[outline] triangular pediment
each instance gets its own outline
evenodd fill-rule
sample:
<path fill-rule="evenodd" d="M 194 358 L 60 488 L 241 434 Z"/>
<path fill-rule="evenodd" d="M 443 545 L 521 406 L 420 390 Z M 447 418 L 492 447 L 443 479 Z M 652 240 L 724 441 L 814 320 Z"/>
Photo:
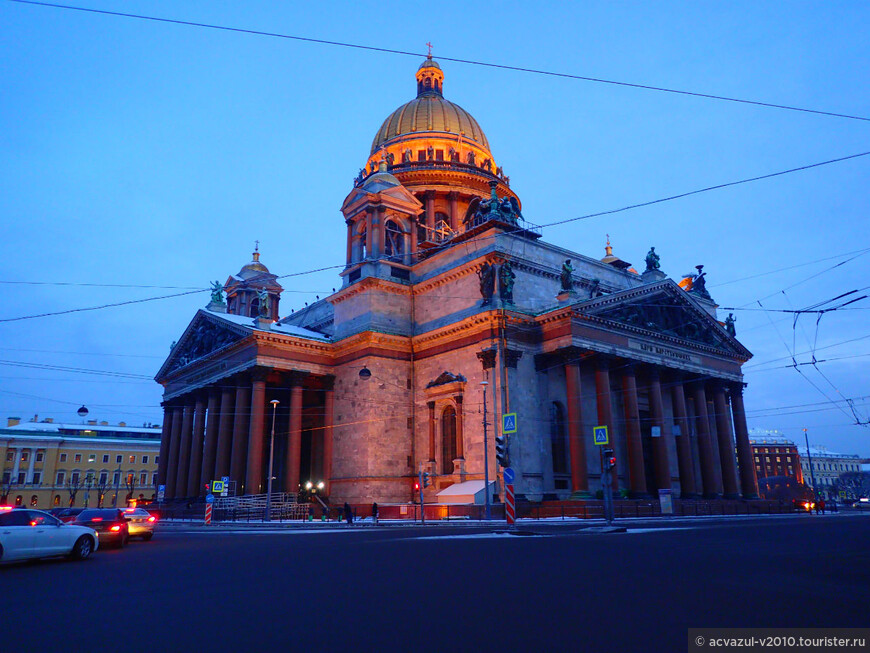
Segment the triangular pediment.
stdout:
<path fill-rule="evenodd" d="M 247 337 L 253 329 L 230 323 L 201 309 L 195 316 L 171 351 L 169 356 L 157 374 L 156 379 L 160 379 L 170 374 L 233 344 Z"/>
<path fill-rule="evenodd" d="M 673 281 L 665 280 L 653 284 L 592 299 L 575 305 L 574 310 L 588 319 L 601 322 L 611 327 L 678 344 L 714 349 L 726 355 L 744 360 L 751 358 L 751 353 L 724 329 L 722 325 Z"/>

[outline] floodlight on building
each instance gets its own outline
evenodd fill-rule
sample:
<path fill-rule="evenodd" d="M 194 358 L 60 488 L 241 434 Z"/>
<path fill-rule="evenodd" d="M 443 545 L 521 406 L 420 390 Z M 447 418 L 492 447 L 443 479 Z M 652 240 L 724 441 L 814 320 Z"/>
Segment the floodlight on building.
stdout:
<path fill-rule="evenodd" d="M 363 380 L 368 380 L 372 375 L 371 371 L 366 367 L 364 366 L 359 372 L 359 378 Z"/>
<path fill-rule="evenodd" d="M 89 414 L 89 410 L 85 407 L 87 406 L 82 405 L 78 410 L 77 412 L 78 416 L 83 418 Z"/>

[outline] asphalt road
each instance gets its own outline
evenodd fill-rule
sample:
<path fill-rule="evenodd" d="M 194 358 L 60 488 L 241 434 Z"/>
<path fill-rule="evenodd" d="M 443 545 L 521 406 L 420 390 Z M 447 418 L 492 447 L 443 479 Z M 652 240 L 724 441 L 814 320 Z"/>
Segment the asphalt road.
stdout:
<path fill-rule="evenodd" d="M 0 651 L 128 650 L 210 652 L 274 650 L 291 651 L 609 651 L 686 651 L 687 628 L 717 626 L 770 627 L 863 627 L 870 624 L 870 515 L 838 515 L 691 522 L 633 529 L 621 534 L 590 533 L 559 525 L 541 527 L 542 537 L 518 537 L 472 528 L 419 528 L 247 531 L 164 530 L 148 543 L 134 541 L 127 549 L 100 551 L 86 562 L 45 561 L 0 567 Z"/>

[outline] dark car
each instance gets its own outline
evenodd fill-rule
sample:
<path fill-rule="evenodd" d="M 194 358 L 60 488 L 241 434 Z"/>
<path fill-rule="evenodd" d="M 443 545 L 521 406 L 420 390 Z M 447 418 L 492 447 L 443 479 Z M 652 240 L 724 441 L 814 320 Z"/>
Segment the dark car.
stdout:
<path fill-rule="evenodd" d="M 50 513 L 52 514 L 63 522 L 68 523 L 75 521 L 76 516 L 80 514 L 86 508 L 62 508 L 56 513 Z"/>
<path fill-rule="evenodd" d="M 74 525 L 85 526 L 97 531 L 101 547 L 112 545 L 121 548 L 125 546 L 129 539 L 129 527 L 122 510 L 115 508 L 109 509 L 84 509 L 75 518 Z"/>

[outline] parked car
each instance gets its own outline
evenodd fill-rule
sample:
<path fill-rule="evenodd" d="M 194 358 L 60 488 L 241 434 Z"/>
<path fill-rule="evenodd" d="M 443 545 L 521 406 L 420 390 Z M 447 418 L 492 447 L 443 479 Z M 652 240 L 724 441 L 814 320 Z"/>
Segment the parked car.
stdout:
<path fill-rule="evenodd" d="M 124 516 L 123 510 L 115 508 L 108 509 L 85 509 L 76 516 L 74 524 L 88 527 L 97 532 L 104 547 L 111 544 L 119 548 L 125 547 L 129 539 L 129 529 L 127 521 Z"/>
<path fill-rule="evenodd" d="M 0 510 L 0 562 L 65 555 L 80 560 L 88 558 L 99 547 L 99 537 L 94 530 L 83 526 L 66 524 L 44 511 L 28 509 L 13 509 L 3 506 Z"/>
<path fill-rule="evenodd" d="M 128 508 L 123 511 L 125 519 L 127 519 L 130 537 L 140 537 L 145 541 L 151 540 L 154 534 L 157 518 L 147 511 L 138 507 L 133 508 Z"/>
<path fill-rule="evenodd" d="M 66 523 L 69 523 L 74 521 L 77 515 L 81 513 L 86 508 L 63 508 L 55 515 L 57 518 Z"/>
<path fill-rule="evenodd" d="M 860 498 L 859 500 L 853 503 L 851 507 L 854 509 L 863 510 L 870 510 L 870 499 L 866 498 Z"/>

